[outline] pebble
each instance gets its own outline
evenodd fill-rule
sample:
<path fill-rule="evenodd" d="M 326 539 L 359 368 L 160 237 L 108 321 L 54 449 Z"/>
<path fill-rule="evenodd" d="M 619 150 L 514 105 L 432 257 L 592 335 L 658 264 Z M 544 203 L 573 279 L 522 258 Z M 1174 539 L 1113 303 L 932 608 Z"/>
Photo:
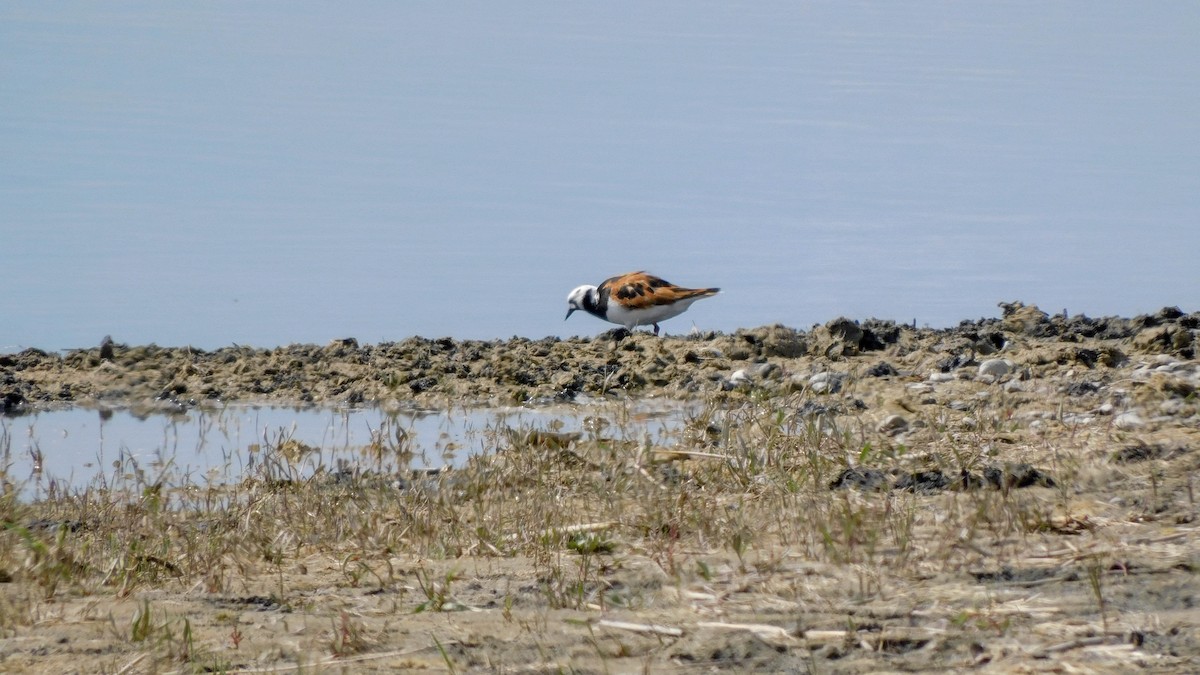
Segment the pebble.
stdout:
<path fill-rule="evenodd" d="M 752 379 L 746 369 L 738 369 L 731 374 L 729 378 L 730 385 L 739 386 L 752 383 Z"/>
<path fill-rule="evenodd" d="M 998 359 L 989 359 L 980 363 L 977 373 L 979 377 L 989 376 L 998 379 L 1013 372 L 1016 366 L 1014 362 L 1008 359 L 996 358 Z"/>
<path fill-rule="evenodd" d="M 783 391 L 787 393 L 801 392 L 805 390 L 807 386 L 807 378 L 801 375 L 792 375 L 784 381 Z"/>
<path fill-rule="evenodd" d="M 1185 402 L 1180 399 L 1169 399 L 1159 404 L 1159 411 L 1161 414 L 1174 416 L 1182 414 L 1184 412 Z"/>
<path fill-rule="evenodd" d="M 765 380 L 779 377 L 782 373 L 782 369 L 776 364 L 767 362 L 754 365 L 736 370 L 729 376 L 728 383 L 735 387 L 753 384 Z"/>
<path fill-rule="evenodd" d="M 757 379 L 771 379 L 777 377 L 782 374 L 782 369 L 775 363 L 766 362 L 760 363 L 750 367 L 748 371 L 751 376 Z"/>
<path fill-rule="evenodd" d="M 902 415 L 894 414 L 887 417 L 877 425 L 877 430 L 888 435 L 896 435 L 909 429 L 909 423 Z"/>
<path fill-rule="evenodd" d="M 1116 415 L 1113 419 L 1113 423 L 1117 428 L 1126 430 L 1138 428 L 1145 425 L 1144 419 L 1135 411 L 1126 411 Z"/>
<path fill-rule="evenodd" d="M 825 372 L 814 374 L 809 380 L 809 385 L 811 390 L 815 393 L 836 393 L 841 390 L 845 375 L 841 373 Z"/>

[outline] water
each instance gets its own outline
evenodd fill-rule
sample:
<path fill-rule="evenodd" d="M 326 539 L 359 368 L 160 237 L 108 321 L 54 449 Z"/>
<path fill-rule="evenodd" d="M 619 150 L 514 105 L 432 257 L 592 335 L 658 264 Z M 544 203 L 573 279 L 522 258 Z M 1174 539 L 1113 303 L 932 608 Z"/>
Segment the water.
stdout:
<path fill-rule="evenodd" d="M 310 448 L 289 467 L 304 477 L 317 470 L 371 471 L 389 476 L 406 475 L 408 471 L 460 466 L 472 455 L 491 453 L 511 445 L 513 433 L 522 437 L 531 430 L 568 433 L 645 444 L 672 445 L 691 408 L 685 405 L 657 406 L 648 402 L 634 406 L 608 405 L 538 408 L 457 409 L 434 411 L 384 411 L 377 409 L 293 408 L 238 405 L 174 415 L 138 415 L 128 410 L 60 409 L 18 417 L 0 417 L 0 468 L 25 498 L 37 498 L 51 491 L 77 491 L 89 486 L 115 487 L 123 483 L 153 484 L 162 476 L 168 485 L 221 485 L 239 481 L 263 463 L 264 452 L 294 441 Z"/>
<path fill-rule="evenodd" d="M 997 313 L 996 302 L 1019 299 L 1056 311 L 1127 315 L 1171 305 L 1200 308 L 1195 262 L 1200 234 L 1200 6 L 1193 3 L 834 3 L 358 3 L 351 9 L 326 3 L 9 3 L 0 7 L 0 351 L 93 346 L 107 333 L 121 342 L 218 347 L 233 343 L 269 346 L 353 336 L 367 343 L 419 335 L 467 338 L 592 334 L 608 327 L 585 315 L 561 322 L 568 289 L 642 267 L 678 283 L 726 289 L 663 327 L 672 332 L 783 323 L 801 328 L 845 314 L 940 325 Z"/>

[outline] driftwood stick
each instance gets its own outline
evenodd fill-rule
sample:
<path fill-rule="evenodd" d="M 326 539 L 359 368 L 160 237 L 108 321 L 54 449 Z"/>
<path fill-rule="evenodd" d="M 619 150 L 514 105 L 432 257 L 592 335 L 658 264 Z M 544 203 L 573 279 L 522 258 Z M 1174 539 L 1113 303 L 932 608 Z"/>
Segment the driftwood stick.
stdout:
<path fill-rule="evenodd" d="M 634 632 L 661 635 L 672 637 L 679 637 L 683 635 L 684 631 L 679 628 L 654 624 L 645 624 L 602 619 L 598 621 L 596 625 L 603 627 Z"/>

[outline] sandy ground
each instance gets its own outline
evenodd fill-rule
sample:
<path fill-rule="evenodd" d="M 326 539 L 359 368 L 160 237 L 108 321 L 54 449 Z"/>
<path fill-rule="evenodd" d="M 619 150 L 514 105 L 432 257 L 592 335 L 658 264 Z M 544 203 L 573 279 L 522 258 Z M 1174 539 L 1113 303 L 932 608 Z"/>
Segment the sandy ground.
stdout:
<path fill-rule="evenodd" d="M 1200 432 L 1200 316 L 1169 309 L 1135 318 L 1056 317 L 1016 303 L 1001 317 L 937 331 L 877 322 L 834 321 L 806 332 L 775 326 L 718 335 L 489 342 L 413 339 L 393 344 L 199 350 L 120 345 L 51 355 L 33 350 L 0 357 L 0 399 L 8 415 L 54 405 L 81 405 L 167 412 L 233 400 L 404 406 L 476 404 L 580 405 L 654 397 L 704 402 L 688 432 L 672 449 L 615 444 L 589 429 L 513 430 L 512 439 L 455 473 L 398 482 L 364 474 L 298 482 L 262 475 L 224 492 L 147 485 L 134 494 L 72 494 L 34 504 L 19 503 L 10 484 L 0 497 L 0 672 L 862 672 L 932 670 L 999 672 L 1195 672 L 1200 670 L 1200 553 L 1194 487 Z"/>

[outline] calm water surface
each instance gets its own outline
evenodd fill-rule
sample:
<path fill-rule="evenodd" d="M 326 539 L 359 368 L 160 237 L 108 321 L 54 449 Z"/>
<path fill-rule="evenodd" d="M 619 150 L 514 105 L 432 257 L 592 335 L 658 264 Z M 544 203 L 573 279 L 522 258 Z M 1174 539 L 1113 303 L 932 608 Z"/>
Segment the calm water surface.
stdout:
<path fill-rule="evenodd" d="M 1099 2 L 968 3 L 721 2 L 331 3 L 304 2 L 108 3 L 6 2 L 0 8 L 0 351 L 91 346 L 108 333 L 120 342 L 217 347 L 235 343 L 263 346 L 351 337 L 371 343 L 414 335 L 480 338 L 598 333 L 608 327 L 587 316 L 561 322 L 569 288 L 642 267 L 685 285 L 721 286 L 726 292 L 663 326 L 673 332 L 782 323 L 803 328 L 844 314 L 941 325 L 997 313 L 996 302 L 1015 299 L 1095 315 L 1200 307 L 1200 86 L 1200 3 Z"/>
<path fill-rule="evenodd" d="M 87 487 L 155 484 L 161 477 L 166 485 L 219 485 L 237 482 L 263 463 L 264 452 L 293 440 L 311 448 L 287 467 L 301 477 L 310 475 L 318 468 L 406 475 L 409 470 L 460 466 L 471 456 L 509 447 L 514 432 L 522 437 L 531 430 L 576 433 L 591 437 L 669 445 L 689 414 L 690 406 L 644 403 L 634 406 L 601 404 L 563 408 L 512 408 L 387 412 L 376 409 L 287 408 L 238 405 L 174 415 L 136 415 L 127 410 L 104 411 L 76 408 L 15 417 L 0 416 L 0 472 L 24 497 L 33 498 Z M 377 440 L 389 451 L 380 453 L 367 447 Z M 412 454 L 408 457 L 392 451 L 402 448 Z"/>

